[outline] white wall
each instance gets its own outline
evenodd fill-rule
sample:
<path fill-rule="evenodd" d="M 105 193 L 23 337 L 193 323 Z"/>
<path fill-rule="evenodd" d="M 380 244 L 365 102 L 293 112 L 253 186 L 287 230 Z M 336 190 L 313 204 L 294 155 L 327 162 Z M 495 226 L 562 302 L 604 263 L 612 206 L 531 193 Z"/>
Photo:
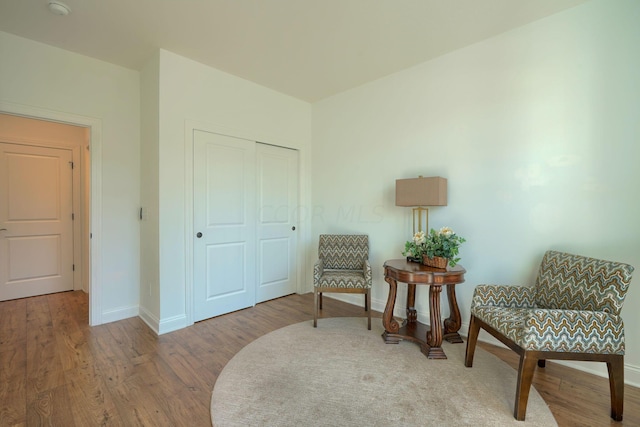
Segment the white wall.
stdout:
<path fill-rule="evenodd" d="M 158 51 L 147 63 L 141 71 L 141 164 L 141 197 L 142 217 L 140 234 L 141 262 L 140 291 L 140 316 L 157 331 L 157 326 L 160 320 L 159 263 L 159 218 L 158 214 L 159 178 L 159 112 L 160 52 Z"/>
<path fill-rule="evenodd" d="M 531 284 L 544 251 L 554 249 L 629 263 L 640 269 L 640 202 L 639 197 L 640 121 L 640 26 L 636 23 L 640 12 L 640 2 L 629 0 L 616 1 L 594 1 L 313 104 L 312 192 L 314 209 L 313 236 L 326 232 L 369 233 L 374 271 L 373 307 L 382 311 L 389 287 L 383 280 L 382 263 L 387 259 L 400 257 L 404 241 L 411 237 L 410 209 L 394 206 L 394 179 L 438 175 L 448 178 L 448 206 L 430 209 L 430 227 L 438 228 L 447 224 L 468 240 L 461 249 L 462 263 L 467 270 L 466 283 L 457 288 L 465 335 L 473 287 L 480 283 Z M 640 385 L 640 282 L 637 276 L 628 294 L 623 314 L 627 340 L 627 379 Z M 420 289 L 418 311 L 427 314 L 427 293 Z"/>
<path fill-rule="evenodd" d="M 140 158 L 139 76 L 137 72 L 5 33 L 0 32 L 0 107 L 6 111 L 40 111 L 50 117 L 77 117 L 82 122 L 100 123 L 101 134 L 91 136 L 101 142 L 101 199 L 96 203 L 101 206 L 102 229 L 91 229 L 95 237 L 102 243 L 98 251 L 102 257 L 97 267 L 101 289 L 95 289 L 101 296 L 100 313 L 95 317 L 105 322 L 138 315 L 139 279 L 139 226 L 136 215 L 139 202 Z"/>
<path fill-rule="evenodd" d="M 164 50 L 160 50 L 159 143 L 159 265 L 160 323 L 158 327 L 160 334 L 188 325 L 192 301 L 188 295 L 189 255 L 193 238 L 188 227 L 192 220 L 189 216 L 189 172 L 186 165 L 192 141 L 188 130 L 193 127 L 222 132 L 230 135 L 300 150 L 301 168 L 301 200 L 309 200 L 307 175 L 311 122 L 311 105 Z M 309 233 L 309 227 L 301 227 L 300 233 L 302 244 Z M 303 264 L 300 269 L 302 278 L 305 269 Z"/>
<path fill-rule="evenodd" d="M 381 275 L 384 259 L 398 257 L 410 232 L 409 209 L 394 206 L 394 181 L 398 178 L 439 175 L 449 178 L 449 206 L 430 209 L 431 226 L 449 225 L 469 240 L 462 248 L 463 265 L 468 269 L 467 282 L 457 288 L 466 329 L 472 288 L 479 283 L 529 283 L 545 249 L 552 248 L 631 263 L 640 269 L 638 182 L 640 82 L 635 75 L 640 68 L 638 16 L 640 3 L 630 0 L 612 2 L 597 0 L 312 105 L 286 96 L 163 50 L 143 70 L 143 85 L 137 72 L 0 32 L 0 106 L 19 106 L 100 123 L 101 169 L 100 229 L 91 230 L 100 240 L 101 320 L 111 321 L 137 314 L 138 299 L 156 320 L 161 333 L 187 325 L 189 303 L 186 296 L 188 242 L 186 208 L 186 128 L 196 123 L 231 134 L 298 149 L 301 153 L 301 201 L 306 213 L 301 224 L 301 247 L 308 264 L 301 267 L 302 290 L 311 290 L 310 264 L 314 260 L 318 234 L 325 232 L 362 232 L 370 234 L 374 269 L 374 308 L 382 309 L 388 288 Z M 627 330 L 627 378 L 640 384 L 640 289 L 633 283 L 623 313 Z M 142 237 L 152 239 L 140 258 L 140 224 L 137 217 L 140 200 L 149 206 L 149 224 L 143 225 Z M 145 113 L 140 117 L 140 89 L 145 95 Z M 426 312 L 425 292 L 421 292 L 419 311 Z M 141 122 L 144 129 L 141 158 Z"/>

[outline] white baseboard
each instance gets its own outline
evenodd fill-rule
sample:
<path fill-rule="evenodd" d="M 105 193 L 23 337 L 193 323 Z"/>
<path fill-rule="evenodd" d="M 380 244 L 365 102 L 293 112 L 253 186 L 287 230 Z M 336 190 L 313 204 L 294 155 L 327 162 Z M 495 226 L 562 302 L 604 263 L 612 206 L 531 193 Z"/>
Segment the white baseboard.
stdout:
<path fill-rule="evenodd" d="M 139 315 L 139 307 L 137 306 L 121 307 L 112 310 L 104 311 L 101 316 L 103 324 L 121 320 L 137 316 Z"/>
<path fill-rule="evenodd" d="M 624 369 L 625 375 L 625 384 L 640 388 L 640 367 L 634 365 L 626 364 Z"/>
<path fill-rule="evenodd" d="M 140 307 L 140 311 L 139 316 L 156 334 L 157 335 L 159 335 L 158 330 L 159 332 L 159 319 L 152 314 L 143 307 Z"/>
<path fill-rule="evenodd" d="M 552 360 L 553 363 L 557 363 L 601 377 L 608 378 L 608 372 L 606 368 L 606 364 L 599 362 L 588 362 L 568 361 Z M 628 364 L 624 365 L 625 384 L 640 388 L 640 367 Z M 363 297 L 361 295 L 337 293 L 333 294 L 327 293 L 322 295 L 358 306 L 364 307 Z M 507 348 L 505 345 L 486 332 L 481 330 L 478 340 L 502 347 Z M 386 301 L 372 299 L 371 305 L 373 310 L 383 312 L 386 305 Z M 406 318 L 405 308 L 396 304 L 394 308 L 394 316 L 404 319 Z M 424 313 L 418 313 L 418 321 L 429 326 L 430 321 L 428 312 Z M 466 338 L 469 326 L 468 322 L 462 322 L 460 330 L 460 334 Z"/>
<path fill-rule="evenodd" d="M 141 306 L 139 316 L 157 335 L 161 335 L 167 333 L 184 328 L 188 325 L 186 321 L 186 315 L 180 315 L 165 319 L 160 320 L 155 316 L 142 307 Z"/>
<path fill-rule="evenodd" d="M 185 314 L 183 314 L 160 320 L 158 331 L 158 335 L 164 334 L 184 328 L 188 326 L 187 319 Z"/>
<path fill-rule="evenodd" d="M 575 361 L 555 360 L 551 359 L 550 363 L 556 363 L 575 369 L 608 379 L 608 372 L 605 363 L 599 362 L 585 362 Z M 640 388 L 640 368 L 630 364 L 625 364 L 624 374 L 625 376 L 625 384 Z M 501 342 L 485 331 L 481 329 L 478 340 L 501 347 L 508 348 Z M 461 331 L 468 331 L 468 323 L 462 323 Z M 461 334 L 466 338 L 467 334 Z"/>

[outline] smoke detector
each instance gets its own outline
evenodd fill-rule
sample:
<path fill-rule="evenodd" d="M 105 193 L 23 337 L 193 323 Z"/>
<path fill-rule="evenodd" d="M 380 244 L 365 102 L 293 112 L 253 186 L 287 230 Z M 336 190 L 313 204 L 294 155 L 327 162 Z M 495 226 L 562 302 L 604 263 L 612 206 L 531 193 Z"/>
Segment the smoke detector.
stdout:
<path fill-rule="evenodd" d="M 55 0 L 49 0 L 48 5 L 49 10 L 53 13 L 57 15 L 65 16 L 71 13 L 71 9 L 65 4 L 59 1 Z"/>

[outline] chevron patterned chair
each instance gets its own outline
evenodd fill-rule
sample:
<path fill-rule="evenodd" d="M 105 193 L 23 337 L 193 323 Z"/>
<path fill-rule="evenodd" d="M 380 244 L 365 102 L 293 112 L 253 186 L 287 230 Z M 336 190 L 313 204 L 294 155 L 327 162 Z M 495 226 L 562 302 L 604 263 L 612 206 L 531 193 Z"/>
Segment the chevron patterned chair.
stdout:
<path fill-rule="evenodd" d="M 368 313 L 368 329 L 371 330 L 371 313 L 370 306 L 371 300 L 372 270 L 368 259 L 369 251 L 368 235 L 338 235 L 322 234 L 319 240 L 318 259 L 314 265 L 314 327 L 317 327 L 318 312 L 322 307 L 322 296 L 323 292 L 338 293 L 359 293 L 365 295 L 365 309 Z"/>
<path fill-rule="evenodd" d="M 536 365 L 544 368 L 546 359 L 576 360 L 605 362 L 608 368 L 611 400 L 611 417 L 617 421 L 622 421 L 624 394 L 624 355 L 625 351 L 624 328 L 620 313 L 634 268 L 630 265 L 548 250 L 542 260 L 534 287 L 519 286 L 479 285 L 475 289 L 471 304 L 471 312 L 465 360 L 465 366 L 472 367 L 475 349 L 480 328 L 485 330 L 520 355 L 514 410 L 514 418 L 524 421 L 530 388 Z"/>

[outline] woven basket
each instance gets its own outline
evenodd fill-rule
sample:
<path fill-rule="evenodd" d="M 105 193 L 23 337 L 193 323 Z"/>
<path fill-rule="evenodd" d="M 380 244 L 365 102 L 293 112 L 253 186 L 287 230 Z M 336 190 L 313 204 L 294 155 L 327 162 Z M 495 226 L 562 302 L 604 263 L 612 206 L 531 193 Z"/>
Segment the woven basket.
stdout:
<path fill-rule="evenodd" d="M 447 258 L 439 257 L 436 256 L 432 258 L 428 258 L 428 256 L 427 255 L 423 255 L 423 261 L 422 263 L 427 266 L 437 268 L 444 269 L 446 268 L 448 264 L 448 260 Z"/>

